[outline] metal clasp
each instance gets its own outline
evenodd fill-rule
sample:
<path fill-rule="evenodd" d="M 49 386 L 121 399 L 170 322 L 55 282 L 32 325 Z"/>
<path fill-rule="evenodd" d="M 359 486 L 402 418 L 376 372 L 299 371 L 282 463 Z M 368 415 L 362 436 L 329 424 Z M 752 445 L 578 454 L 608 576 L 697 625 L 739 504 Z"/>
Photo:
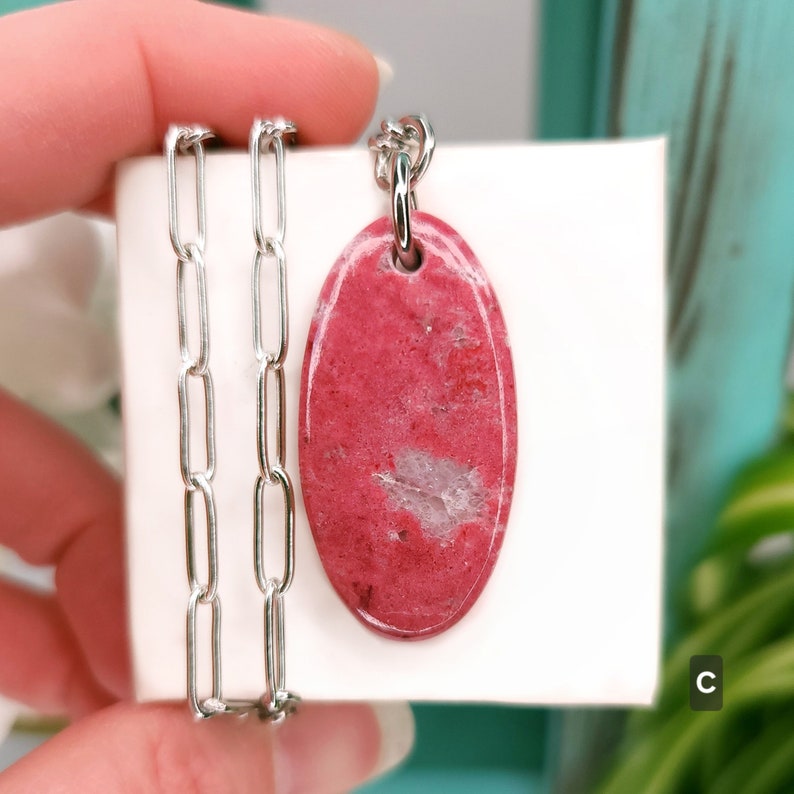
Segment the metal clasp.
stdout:
<path fill-rule="evenodd" d="M 381 123 L 381 133 L 370 138 L 369 146 L 376 154 L 374 171 L 377 184 L 382 189 L 390 191 L 392 224 L 394 229 L 395 265 L 406 272 L 414 272 L 421 264 L 421 249 L 412 235 L 410 214 L 412 209 L 417 209 L 415 188 L 426 172 L 432 158 L 435 146 L 435 134 L 425 115 L 404 116 L 398 121 L 387 119 Z"/>

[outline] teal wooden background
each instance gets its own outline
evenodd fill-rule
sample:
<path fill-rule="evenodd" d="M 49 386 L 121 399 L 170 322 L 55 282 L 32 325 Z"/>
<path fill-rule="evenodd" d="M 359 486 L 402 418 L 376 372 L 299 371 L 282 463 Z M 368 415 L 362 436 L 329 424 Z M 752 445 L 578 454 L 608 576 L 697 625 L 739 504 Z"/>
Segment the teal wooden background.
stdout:
<path fill-rule="evenodd" d="M 540 77 L 538 88 L 538 137 L 545 140 L 573 140 L 593 137 L 596 125 L 595 116 L 602 84 L 608 81 L 608 63 L 604 63 L 601 55 L 604 45 L 601 39 L 604 16 L 604 0 L 545 0 L 541 5 L 541 39 L 539 43 Z"/>
<path fill-rule="evenodd" d="M 786 0 L 608 0 L 603 5 L 590 134 L 603 137 L 668 134 L 668 475 L 666 589 L 668 637 L 675 633 L 675 608 L 684 576 L 707 541 L 728 487 L 743 465 L 772 444 L 782 406 L 784 374 L 789 344 L 794 276 L 794 192 L 791 187 L 794 176 L 794 69 L 790 57 L 794 35 L 794 5 Z M 600 712 L 572 712 L 554 723 L 558 790 L 586 792 L 602 760 L 619 736 L 620 718 Z"/>
<path fill-rule="evenodd" d="M 794 70 L 788 57 L 794 43 L 794 5 L 788 0 L 586 0 L 546 2 L 549 31 L 544 28 L 540 134 L 545 139 L 668 135 L 668 438 L 668 594 L 673 592 L 705 541 L 731 481 L 744 463 L 771 444 L 781 406 L 783 378 L 789 343 L 794 276 L 794 240 L 790 220 L 794 215 L 794 138 Z M 562 30 L 568 24 L 578 32 Z"/>
<path fill-rule="evenodd" d="M 794 5 L 786 0 L 698 2 L 679 0 L 663 3 L 640 0 L 618 3 L 614 40 L 614 91 L 603 117 L 609 135 L 640 136 L 664 132 L 669 135 L 668 306 L 669 415 L 668 442 L 668 592 L 672 593 L 706 539 L 729 485 L 743 464 L 771 444 L 783 394 L 783 377 L 789 342 L 794 275 L 794 192 L 791 185 L 794 178 L 794 72 L 790 56 L 794 35 Z"/>

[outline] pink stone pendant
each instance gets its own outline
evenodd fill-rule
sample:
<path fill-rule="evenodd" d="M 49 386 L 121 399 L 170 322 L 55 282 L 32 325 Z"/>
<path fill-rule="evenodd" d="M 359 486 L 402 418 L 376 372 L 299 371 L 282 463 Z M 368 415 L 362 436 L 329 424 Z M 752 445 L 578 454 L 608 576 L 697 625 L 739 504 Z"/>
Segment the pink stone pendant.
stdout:
<path fill-rule="evenodd" d="M 393 261 L 394 237 L 390 217 L 381 218 L 362 231 L 343 251 L 324 284 L 311 325 L 302 372 L 299 444 L 302 491 L 316 546 L 331 584 L 352 613 L 367 626 L 389 637 L 409 639 L 428 638 L 449 628 L 465 615 L 480 595 L 496 563 L 507 521 L 515 476 L 517 431 L 514 376 L 504 320 L 487 276 L 471 250 L 455 231 L 435 217 L 415 211 L 410 216 L 422 263 L 413 273 L 398 270 Z"/>

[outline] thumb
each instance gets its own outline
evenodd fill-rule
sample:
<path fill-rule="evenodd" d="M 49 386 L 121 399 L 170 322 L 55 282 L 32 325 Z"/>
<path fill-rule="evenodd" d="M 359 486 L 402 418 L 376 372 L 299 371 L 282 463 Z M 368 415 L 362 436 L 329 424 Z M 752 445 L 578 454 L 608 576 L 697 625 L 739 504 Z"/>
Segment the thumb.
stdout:
<path fill-rule="evenodd" d="M 160 794 L 179 792 L 246 794 L 330 794 L 346 791 L 398 763 L 407 753 L 413 741 L 413 721 L 408 704 L 314 704 L 301 705 L 297 713 L 276 726 L 251 717 L 220 716 L 197 722 L 183 704 L 114 705 L 71 726 L 0 774 L 0 791 L 47 794 L 137 792 Z"/>

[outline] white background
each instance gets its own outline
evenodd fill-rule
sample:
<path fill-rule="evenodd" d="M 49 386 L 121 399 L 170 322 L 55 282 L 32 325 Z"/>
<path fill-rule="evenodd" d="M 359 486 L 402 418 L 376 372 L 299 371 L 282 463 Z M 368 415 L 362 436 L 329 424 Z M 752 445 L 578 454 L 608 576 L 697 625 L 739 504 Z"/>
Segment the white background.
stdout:
<path fill-rule="evenodd" d="M 325 578 L 299 503 L 296 580 L 287 598 L 288 685 L 310 699 L 391 699 L 536 703 L 650 703 L 656 683 L 659 643 L 662 501 L 663 377 L 663 142 L 656 140 L 608 144 L 440 148 L 418 192 L 422 208 L 456 227 L 481 260 L 499 295 L 512 343 L 519 410 L 518 472 L 512 511 L 500 559 L 480 600 L 460 623 L 436 638 L 408 644 L 369 633 L 341 604 Z M 127 436 L 127 493 L 132 625 L 137 693 L 142 698 L 182 698 L 185 690 L 184 617 L 187 595 L 178 441 L 175 264 L 168 237 L 164 167 L 160 157 L 128 162 L 121 172 L 117 204 L 124 355 L 124 412 Z M 255 585 L 251 557 L 251 491 L 256 472 L 253 358 L 250 328 L 250 269 L 253 252 L 247 158 L 242 152 L 211 155 L 207 165 L 208 233 L 207 261 L 218 436 L 217 500 L 219 516 L 225 695 L 253 698 L 262 690 L 262 599 Z M 296 420 L 301 353 L 316 298 L 327 272 L 346 243 L 386 208 L 386 197 L 375 187 L 369 153 L 361 148 L 290 152 L 288 164 L 288 248 L 293 341 L 286 369 L 289 406 L 289 468 L 297 473 Z M 191 173 L 183 170 L 185 200 L 191 194 Z M 279 503 L 273 501 L 274 525 L 279 526 Z"/>

